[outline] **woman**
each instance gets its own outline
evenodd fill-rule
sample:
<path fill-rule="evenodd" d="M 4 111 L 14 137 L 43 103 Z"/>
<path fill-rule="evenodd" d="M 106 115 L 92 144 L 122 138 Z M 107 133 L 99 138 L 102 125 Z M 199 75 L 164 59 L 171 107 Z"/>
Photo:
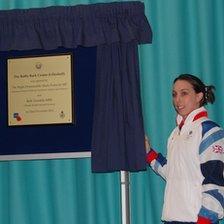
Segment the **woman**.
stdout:
<path fill-rule="evenodd" d="M 177 114 L 177 126 L 172 132 L 168 140 L 167 149 L 167 159 L 152 149 L 147 153 L 147 161 L 155 172 L 163 177 L 166 181 L 166 185 L 163 208 L 162 219 L 165 223 L 190 223 L 205 224 L 218 223 L 218 220 L 223 218 L 224 211 L 224 131 L 215 123 L 208 118 L 206 109 L 203 107 L 208 103 L 213 103 L 215 100 L 214 91 L 214 86 L 207 86 L 198 78 L 189 74 L 182 74 L 173 81 L 173 104 Z M 145 146 L 150 148 L 148 141 Z"/>

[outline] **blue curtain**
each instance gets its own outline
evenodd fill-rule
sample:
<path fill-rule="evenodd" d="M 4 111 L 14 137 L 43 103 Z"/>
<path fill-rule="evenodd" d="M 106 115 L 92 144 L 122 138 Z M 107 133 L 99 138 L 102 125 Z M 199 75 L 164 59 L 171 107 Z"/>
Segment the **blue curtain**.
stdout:
<path fill-rule="evenodd" d="M 205 83 L 215 85 L 216 89 L 216 102 L 212 105 L 207 106 L 209 113 L 209 117 L 224 127 L 224 115 L 223 111 L 224 99 L 223 83 L 224 83 L 224 15 L 224 0 L 189 0 L 185 1 L 175 0 L 150 0 L 144 1 L 146 13 L 152 27 L 153 33 L 153 45 L 140 46 L 141 91 L 145 130 L 151 141 L 152 146 L 160 152 L 166 155 L 166 141 L 171 131 L 175 126 L 175 111 L 172 106 L 172 96 L 171 91 L 173 79 L 180 73 L 191 73 L 199 76 Z M 159 224 L 162 210 L 164 187 L 165 182 L 149 169 L 146 171 L 131 174 L 131 216 L 132 224 Z"/>
<path fill-rule="evenodd" d="M 96 120 L 94 127 L 95 131 L 93 134 L 94 141 L 92 154 L 93 160 L 92 166 L 94 171 L 101 171 L 103 167 L 106 171 L 121 170 L 135 171 L 145 169 L 144 134 L 140 101 L 139 74 L 137 45 L 135 41 L 127 43 L 115 43 L 111 45 L 98 46 L 98 54 L 97 58 L 98 62 L 98 66 L 96 83 L 95 110 L 95 115 L 94 120 Z"/>
<path fill-rule="evenodd" d="M 107 174 L 93 174 L 91 171 L 91 164 L 89 159 L 65 159 L 63 160 L 21 161 L 1 162 L 0 165 L 0 223 L 9 224 L 56 224 L 79 223 L 88 224 L 121 223 L 121 216 L 119 184 L 119 173 Z"/>
<path fill-rule="evenodd" d="M 1 24 L 0 29 L 0 51 L 19 50 L 42 49 L 48 50 L 51 49 L 55 49 L 62 46 L 66 48 L 74 48 L 80 45 L 86 47 L 96 46 L 118 42 L 127 43 L 135 39 L 136 44 L 151 42 L 151 30 L 144 13 L 144 5 L 140 2 L 133 2 L 97 4 L 70 6 L 53 6 L 44 8 L 4 10 L 0 11 L 0 20 Z"/>

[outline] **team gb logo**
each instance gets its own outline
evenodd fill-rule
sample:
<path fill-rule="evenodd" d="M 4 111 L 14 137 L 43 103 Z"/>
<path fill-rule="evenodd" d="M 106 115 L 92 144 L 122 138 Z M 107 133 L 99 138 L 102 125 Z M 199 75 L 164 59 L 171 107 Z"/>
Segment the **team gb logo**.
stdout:
<path fill-rule="evenodd" d="M 224 150 L 222 146 L 220 145 L 215 145 L 211 148 L 213 148 L 213 152 L 216 153 L 224 154 Z"/>

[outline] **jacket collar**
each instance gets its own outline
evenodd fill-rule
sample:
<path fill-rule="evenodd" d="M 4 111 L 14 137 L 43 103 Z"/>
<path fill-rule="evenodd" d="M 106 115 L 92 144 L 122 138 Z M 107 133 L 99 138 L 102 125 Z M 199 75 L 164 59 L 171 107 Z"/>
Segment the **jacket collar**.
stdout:
<path fill-rule="evenodd" d="M 187 117 L 184 122 L 184 124 L 190 123 L 203 117 L 208 117 L 207 112 L 207 110 L 203 107 L 201 107 L 191 112 Z M 180 124 L 182 128 L 183 125 L 183 121 L 181 120 L 183 120 L 182 116 L 181 116 L 178 114 L 177 113 L 176 122 L 179 127 Z"/>

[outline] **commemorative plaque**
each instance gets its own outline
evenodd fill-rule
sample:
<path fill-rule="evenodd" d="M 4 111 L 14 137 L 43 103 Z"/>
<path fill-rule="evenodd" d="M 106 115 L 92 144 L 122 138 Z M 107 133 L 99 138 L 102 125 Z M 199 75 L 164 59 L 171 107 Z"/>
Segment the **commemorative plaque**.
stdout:
<path fill-rule="evenodd" d="M 8 126 L 31 125 L 60 124 L 73 123 L 74 118 L 73 111 L 73 88 L 72 65 L 72 54 L 68 54 L 64 55 L 58 55 L 42 56 L 7 59 L 8 75 Z"/>

